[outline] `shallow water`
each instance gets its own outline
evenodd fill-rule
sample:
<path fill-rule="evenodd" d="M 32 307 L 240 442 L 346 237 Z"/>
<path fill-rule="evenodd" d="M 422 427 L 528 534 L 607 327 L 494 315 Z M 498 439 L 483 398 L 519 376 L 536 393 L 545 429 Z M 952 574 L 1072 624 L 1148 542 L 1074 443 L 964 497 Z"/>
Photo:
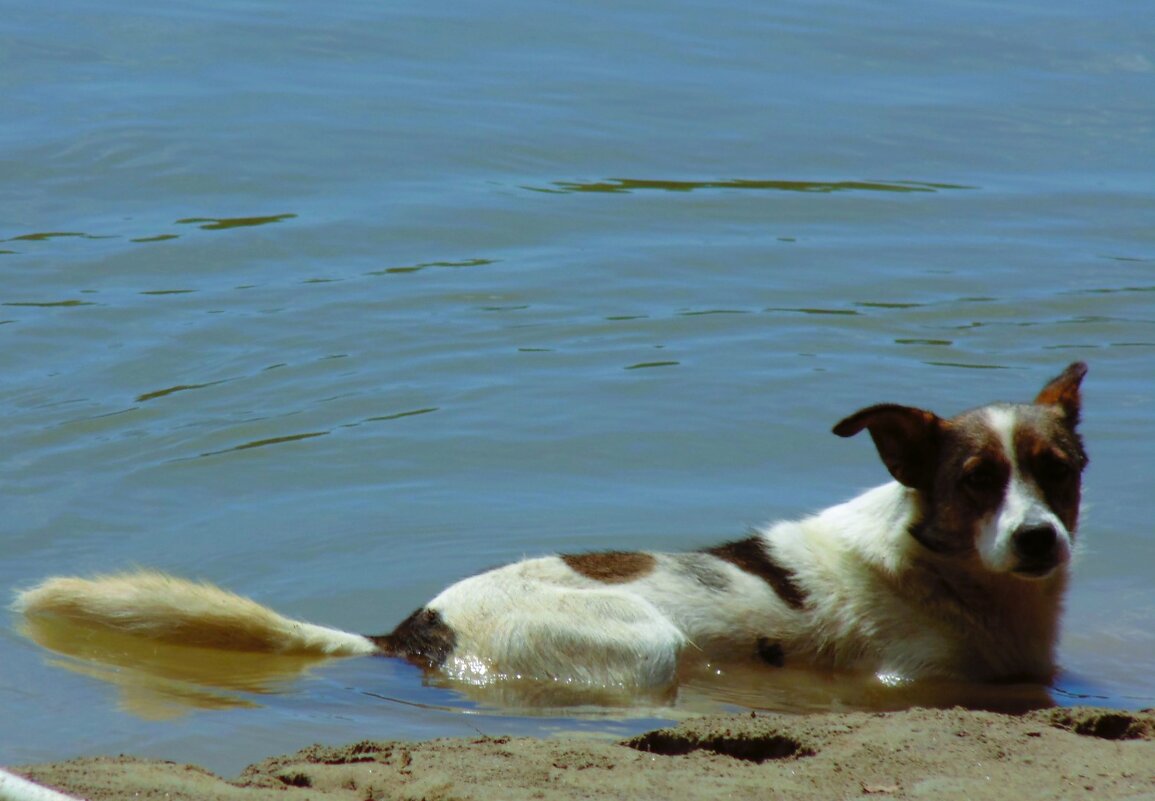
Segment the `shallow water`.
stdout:
<path fill-rule="evenodd" d="M 147 13 L 115 0 L 95 10 L 68 0 L 49 9 L 10 9 L 3 61 L 0 329 L 5 429 L 0 481 L 6 523 L 0 585 L 12 588 L 54 573 L 92 573 L 141 564 L 212 580 L 296 616 L 361 632 L 383 632 L 452 579 L 523 555 L 601 547 L 683 549 L 738 536 L 746 526 L 827 506 L 885 478 L 868 442 L 831 437 L 830 424 L 863 405 L 888 400 L 953 412 L 994 399 L 1026 399 L 1071 360 L 1089 362 L 1084 431 L 1092 455 L 1080 561 L 1069 603 L 1059 700 L 1155 706 L 1155 542 L 1150 534 L 1155 286 L 1151 9 L 1125 0 L 1028 6 L 831 2 L 713 6 L 664 2 L 562 4 L 196 3 Z M 617 735 L 706 707 L 796 706 L 788 688 L 764 705 L 741 684 L 692 685 L 674 704 L 639 705 L 611 716 L 593 709 L 522 713 L 479 705 L 383 659 L 328 663 L 271 693 L 225 691 L 226 704 L 142 701 L 132 682 L 69 669 L 16 632 L 0 628 L 0 763 L 129 750 L 234 771 L 253 759 L 313 742 L 476 733 L 597 731 Z"/>

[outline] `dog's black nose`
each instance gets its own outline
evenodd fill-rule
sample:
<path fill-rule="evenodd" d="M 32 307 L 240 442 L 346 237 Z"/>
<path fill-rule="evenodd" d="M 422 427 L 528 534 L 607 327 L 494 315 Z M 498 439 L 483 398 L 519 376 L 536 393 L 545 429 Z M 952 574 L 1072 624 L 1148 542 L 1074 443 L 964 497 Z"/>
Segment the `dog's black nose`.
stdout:
<path fill-rule="evenodd" d="M 1058 535 L 1054 527 L 1048 524 L 1021 527 L 1014 533 L 1014 546 L 1020 557 L 1027 563 L 1049 563 L 1054 561 L 1055 557 Z"/>

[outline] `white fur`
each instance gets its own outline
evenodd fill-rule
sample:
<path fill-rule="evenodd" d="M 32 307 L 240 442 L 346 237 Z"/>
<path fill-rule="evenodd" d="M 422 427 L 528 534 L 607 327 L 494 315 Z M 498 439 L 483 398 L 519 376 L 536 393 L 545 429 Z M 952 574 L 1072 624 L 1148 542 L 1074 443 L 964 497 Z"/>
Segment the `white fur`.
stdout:
<path fill-rule="evenodd" d="M 616 688 L 657 688 L 671 684 L 683 659 L 748 658 L 758 637 L 773 636 L 787 656 L 812 666 L 914 677 L 928 675 L 981 678 L 1018 667 L 1016 660 L 1035 670 L 1050 657 L 1045 645 L 1014 624 L 979 630 L 980 610 L 957 610 L 936 598 L 935 577 L 926 575 L 919 546 L 906 532 L 914 514 L 915 492 L 893 481 L 803 520 L 779 523 L 758 533 L 776 559 L 789 567 L 811 604 L 803 610 L 791 608 L 761 579 L 709 554 L 655 554 L 656 568 L 628 583 L 608 584 L 576 574 L 558 556 L 529 559 L 461 580 L 427 603 L 457 635 L 457 645 L 444 670 L 470 684 L 519 679 Z M 143 571 L 96 579 L 56 578 L 19 595 L 14 608 L 30 616 L 55 616 L 173 643 L 290 653 L 344 656 L 373 653 L 375 646 L 366 637 L 284 618 L 256 603 L 211 586 Z M 710 589 L 684 565 L 716 574 L 726 590 Z M 1028 630 L 1037 625 L 1026 602 L 1020 610 Z M 1002 598 L 995 590 L 975 585 L 992 598 Z"/>
<path fill-rule="evenodd" d="M 377 648 L 364 636 L 289 619 L 255 602 L 206 583 L 193 582 L 150 570 L 91 578 L 55 577 L 17 595 L 12 610 L 33 617 L 55 617 L 173 644 L 299 655 L 350 656 L 372 654 Z"/>
<path fill-rule="evenodd" d="M 770 568 L 746 570 L 733 552 L 635 555 L 621 563 L 620 573 L 582 574 L 581 564 L 556 556 L 529 559 L 464 579 L 433 598 L 405 633 L 375 639 L 288 619 L 249 600 L 210 586 L 146 571 L 93 579 L 55 578 L 18 595 L 15 607 L 31 619 L 55 617 L 171 643 L 291 654 L 349 656 L 393 648 L 393 637 L 417 644 L 418 651 L 393 650 L 397 655 L 427 657 L 428 643 L 452 642 L 443 671 L 472 684 L 519 680 L 626 689 L 670 687 L 686 660 L 747 659 L 909 677 L 936 676 L 975 680 L 1050 679 L 1073 534 L 1047 505 L 1036 482 L 1015 459 L 1016 406 L 994 406 L 956 419 L 992 432 L 1011 467 L 1010 481 L 997 509 L 972 522 L 975 530 L 935 535 L 965 539 L 930 545 L 913 535 L 912 525 L 929 519 L 922 492 L 894 481 L 801 520 L 776 524 L 755 533 Z M 1014 533 L 1024 526 L 1052 525 L 1057 538 L 1055 565 L 1045 576 L 1017 576 Z M 1077 386 L 1086 367 L 1075 364 L 1043 392 L 1077 411 Z M 893 415 L 895 408 L 883 404 L 848 418 L 834 430 L 847 437 L 863 429 L 863 414 Z M 939 420 L 929 413 L 907 409 L 912 428 Z M 880 430 L 886 438 L 901 430 L 892 426 Z"/>
<path fill-rule="evenodd" d="M 555 556 L 527 560 L 466 579 L 451 586 L 428 603 L 458 635 L 457 647 L 447 669 L 455 677 L 479 684 L 502 678 L 530 679 L 601 685 L 660 686 L 672 680 L 685 636 L 656 605 L 635 587 L 607 585 L 580 577 Z"/>
<path fill-rule="evenodd" d="M 1002 573 L 1013 570 L 1019 562 L 1014 550 L 1013 534 L 1023 526 L 1050 525 L 1056 531 L 1061 563 L 1069 561 L 1072 548 L 1071 534 L 1046 503 L 1039 490 L 1024 473 L 1019 464 L 1013 442 L 1013 433 L 1016 422 L 1013 407 L 996 407 L 983 410 L 991 428 L 997 434 L 1004 453 L 1011 463 L 1011 476 L 1003 501 L 999 508 L 983 522 L 977 542 L 977 549 L 985 565 L 992 571 Z"/>
<path fill-rule="evenodd" d="M 970 610 L 952 617 L 934 600 L 938 579 L 924 575 L 920 548 L 906 531 L 914 516 L 914 491 L 893 481 L 801 521 L 779 523 L 758 533 L 776 559 L 789 567 L 811 603 L 803 610 L 790 608 L 763 580 L 709 554 L 655 554 L 658 566 L 650 574 L 624 584 L 607 584 L 577 575 L 558 557 L 535 558 L 482 574 L 453 585 L 428 603 L 460 637 L 457 651 L 469 657 L 454 659 L 449 668 L 460 678 L 480 683 L 510 677 L 627 687 L 658 688 L 673 680 L 679 660 L 749 658 L 759 637 L 772 636 L 790 660 L 794 656 L 810 666 L 904 676 L 986 677 L 1007 669 L 1005 662 L 1019 660 L 1036 671 L 1051 655 L 1033 641 L 1024 656 L 1016 644 L 998 655 L 1004 641 L 1028 634 L 1014 625 L 978 630 Z M 684 559 L 698 560 L 701 569 L 715 570 L 731 583 L 724 593 L 709 589 L 677 566 Z"/>

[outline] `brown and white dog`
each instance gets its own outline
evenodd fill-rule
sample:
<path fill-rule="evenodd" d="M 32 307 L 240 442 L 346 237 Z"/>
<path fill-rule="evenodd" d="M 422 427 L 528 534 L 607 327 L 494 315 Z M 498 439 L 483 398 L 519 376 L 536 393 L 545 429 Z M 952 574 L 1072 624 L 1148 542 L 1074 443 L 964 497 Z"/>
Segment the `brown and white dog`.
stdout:
<path fill-rule="evenodd" d="M 779 523 L 729 543 L 692 553 L 608 552 L 531 558 L 454 583 L 385 636 L 364 636 L 292 620 L 217 587 L 147 571 L 87 579 L 56 577 L 18 594 L 14 608 L 32 620 L 53 618 L 169 643 L 242 651 L 325 656 L 382 655 L 399 657 L 475 684 L 517 679 L 649 691 L 672 685 L 684 660 L 755 658 L 770 664 L 860 671 L 911 678 L 942 677 L 987 682 L 1049 682 L 1054 675 L 1056 638 L 1080 508 L 1081 474 L 1088 461 L 1078 431 L 1085 364 L 1075 363 L 1046 385 L 1031 404 L 995 403 L 945 419 L 918 408 L 887 404 L 868 407 L 837 423 L 833 431 L 844 438 L 868 430 L 893 481 L 800 521 Z"/>

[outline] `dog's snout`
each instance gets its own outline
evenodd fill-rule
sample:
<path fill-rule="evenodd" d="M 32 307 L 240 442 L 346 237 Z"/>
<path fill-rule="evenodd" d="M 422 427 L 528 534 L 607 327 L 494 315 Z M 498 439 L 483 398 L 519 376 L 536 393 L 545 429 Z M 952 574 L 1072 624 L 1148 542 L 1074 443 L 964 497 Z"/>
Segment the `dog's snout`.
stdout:
<path fill-rule="evenodd" d="M 1049 524 L 1025 526 L 1017 530 L 1014 535 L 1014 545 L 1017 552 L 1024 561 L 1031 563 L 1046 563 L 1054 561 L 1057 549 L 1058 539 L 1058 534 L 1054 526 Z"/>

